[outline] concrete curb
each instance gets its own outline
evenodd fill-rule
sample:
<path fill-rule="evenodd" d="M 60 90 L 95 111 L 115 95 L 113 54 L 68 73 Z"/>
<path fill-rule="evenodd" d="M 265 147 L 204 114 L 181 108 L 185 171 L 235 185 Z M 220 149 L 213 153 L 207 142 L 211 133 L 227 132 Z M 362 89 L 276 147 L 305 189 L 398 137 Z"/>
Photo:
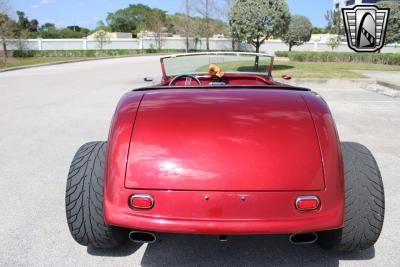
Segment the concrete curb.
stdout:
<path fill-rule="evenodd" d="M 371 78 L 343 79 L 323 79 L 297 78 L 289 81 L 282 79 L 276 79 L 276 81 L 286 84 L 300 87 L 305 86 L 312 89 L 312 87 L 322 85 L 327 86 L 331 86 L 331 88 L 335 88 L 336 85 L 342 88 L 354 88 L 354 87 L 381 94 L 386 96 L 393 97 L 400 97 L 400 86 L 395 85 L 390 83 L 379 81 L 375 79 Z"/>
<path fill-rule="evenodd" d="M 72 60 L 59 61 L 40 64 L 36 64 L 23 66 L 15 67 L 10 68 L 0 69 L 0 73 L 5 72 L 20 70 L 27 69 L 42 67 L 47 66 L 59 65 L 63 64 L 76 63 L 88 61 L 106 60 L 111 59 L 127 58 L 132 57 L 140 57 L 153 56 L 157 56 L 170 55 L 168 54 L 160 54 L 157 53 L 153 54 L 144 54 L 130 55 L 122 56 L 104 57 L 88 58 Z"/>
<path fill-rule="evenodd" d="M 385 75 L 379 75 L 374 74 L 374 72 L 377 72 L 377 71 L 368 71 L 356 70 L 352 70 L 352 72 L 353 72 L 372 78 L 370 79 L 375 79 L 377 85 L 389 88 L 390 89 L 397 91 L 400 91 L 400 85 L 397 81 L 397 83 L 393 83 L 390 79 L 380 77 Z M 381 73 L 381 74 L 386 72 L 389 73 L 392 71 L 379 71 L 378 70 L 378 74 Z M 373 72 L 372 73 L 368 73 L 371 72 Z"/>
<path fill-rule="evenodd" d="M 379 84 L 379 85 L 387 87 L 397 91 L 400 91 L 400 86 L 386 81 L 380 80 L 376 80 L 377 84 Z"/>

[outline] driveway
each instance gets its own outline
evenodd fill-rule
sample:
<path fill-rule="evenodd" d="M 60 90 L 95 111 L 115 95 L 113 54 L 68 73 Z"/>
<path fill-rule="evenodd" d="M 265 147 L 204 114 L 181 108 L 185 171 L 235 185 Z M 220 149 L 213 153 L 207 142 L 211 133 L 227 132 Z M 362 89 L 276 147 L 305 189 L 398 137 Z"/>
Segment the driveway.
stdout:
<path fill-rule="evenodd" d="M 289 244 L 286 236 L 231 237 L 228 242 L 220 243 L 216 237 L 204 236 L 161 235 L 161 241 L 154 244 L 138 246 L 131 243 L 117 250 L 99 250 L 80 246 L 75 243 L 69 233 L 64 211 L 64 194 L 67 172 L 74 153 L 80 145 L 88 141 L 106 139 L 111 118 L 117 102 L 124 92 L 144 84 L 143 76 L 160 76 L 158 57 L 138 57 L 95 61 L 43 67 L 10 72 L 0 74 L 0 265 L 69 266 L 151 266 L 168 265 L 172 266 L 205 265 L 219 266 L 270 265 L 380 266 L 400 266 L 400 227 L 399 183 L 400 163 L 400 98 L 393 98 L 360 89 L 359 84 L 343 80 L 301 84 L 311 87 L 325 97 L 333 111 L 342 140 L 359 142 L 370 148 L 375 155 L 382 171 L 386 193 L 386 218 L 381 238 L 374 248 L 353 254 L 326 252 L 315 245 L 295 246 Z"/>

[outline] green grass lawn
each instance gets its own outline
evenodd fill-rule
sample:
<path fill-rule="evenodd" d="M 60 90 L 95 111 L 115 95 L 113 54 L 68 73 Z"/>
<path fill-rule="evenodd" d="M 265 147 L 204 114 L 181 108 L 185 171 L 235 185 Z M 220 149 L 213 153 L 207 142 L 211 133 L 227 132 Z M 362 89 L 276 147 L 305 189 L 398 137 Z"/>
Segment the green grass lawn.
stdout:
<path fill-rule="evenodd" d="M 354 63 L 348 63 L 342 62 L 338 63 L 312 62 L 297 62 L 275 61 L 274 68 L 272 73 L 275 78 L 281 77 L 283 75 L 288 75 L 294 78 L 367 78 L 360 74 L 352 72 L 351 70 L 369 70 L 392 71 L 400 71 L 400 66 L 389 65 Z M 239 71 L 246 72 L 254 72 L 254 67 L 253 62 L 229 62 L 218 65 L 226 71 L 224 72 L 235 72 Z M 267 72 L 267 66 L 262 64 L 259 68 L 259 72 Z M 203 67 L 198 70 L 207 71 L 207 67 Z"/>
<path fill-rule="evenodd" d="M 0 57 L 0 69 L 10 68 L 24 66 L 41 64 L 57 62 L 61 62 L 78 60 L 83 59 L 93 59 L 97 57 L 94 55 L 92 56 L 80 56 L 51 57 L 53 56 L 45 57 L 25 57 L 27 58 L 12 57 L 7 59 L 7 63 L 4 63 L 1 55 Z M 147 54 L 138 54 L 124 55 L 119 55 L 124 57 L 125 56 L 134 57 L 150 55 L 152 56 L 157 55 L 165 55 L 162 53 L 158 54 L 158 53 L 151 53 Z M 120 56 L 118 55 L 105 55 L 101 58 L 114 58 Z M 168 52 L 167 55 L 172 53 Z"/>
<path fill-rule="evenodd" d="M 9 58 L 5 64 L 1 59 L 0 62 L 0 69 L 1 69 L 24 66 L 48 63 L 65 61 L 81 59 L 85 59 L 86 58 L 78 57 L 48 57 L 38 58 L 32 57 L 34 58 Z"/>
<path fill-rule="evenodd" d="M 367 70 L 390 71 L 400 71 L 400 66 L 391 65 L 371 64 L 358 63 L 334 62 L 330 63 L 322 62 L 285 62 L 279 61 L 275 63 L 273 73 L 273 77 L 280 77 L 285 74 L 293 77 L 294 78 L 368 78 L 362 75 L 351 71 L 352 70 Z"/>

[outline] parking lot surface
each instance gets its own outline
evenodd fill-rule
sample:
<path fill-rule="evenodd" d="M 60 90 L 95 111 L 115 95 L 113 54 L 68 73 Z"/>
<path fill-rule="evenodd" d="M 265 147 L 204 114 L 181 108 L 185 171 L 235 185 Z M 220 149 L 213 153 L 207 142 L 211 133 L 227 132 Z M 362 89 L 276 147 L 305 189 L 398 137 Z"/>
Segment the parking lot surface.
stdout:
<path fill-rule="evenodd" d="M 229 237 L 229 242 L 220 243 L 216 237 L 162 234 L 158 243 L 139 246 L 131 243 L 116 250 L 101 250 L 79 246 L 69 234 L 64 207 L 64 191 L 69 165 L 75 152 L 82 143 L 94 140 L 106 140 L 111 117 L 121 95 L 131 89 L 144 85 L 143 77 L 150 76 L 160 79 L 159 57 L 136 57 L 67 64 L 0 73 L 0 266 L 24 265 L 35 266 L 158 266 L 162 265 L 173 266 L 205 265 L 212 266 L 298 265 L 351 266 L 400 266 L 400 196 L 400 98 L 394 98 L 361 89 L 358 82 L 334 80 L 323 83 L 305 82 L 301 85 L 309 87 L 321 94 L 328 102 L 336 120 L 340 136 L 343 141 L 355 141 L 366 145 L 374 154 L 381 169 L 386 192 L 386 215 L 382 235 L 375 247 L 365 251 L 349 254 L 324 251 L 315 245 L 297 246 L 290 245 L 286 236 Z"/>

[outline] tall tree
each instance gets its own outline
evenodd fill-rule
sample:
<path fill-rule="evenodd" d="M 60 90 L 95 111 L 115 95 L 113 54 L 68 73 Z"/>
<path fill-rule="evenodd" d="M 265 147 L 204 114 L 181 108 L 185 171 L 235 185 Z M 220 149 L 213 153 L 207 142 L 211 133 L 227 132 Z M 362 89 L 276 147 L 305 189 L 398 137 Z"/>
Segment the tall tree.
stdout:
<path fill-rule="evenodd" d="M 16 13 L 18 18 L 17 22 L 18 26 L 18 28 L 20 31 L 33 32 L 37 32 L 38 30 L 38 24 L 39 24 L 38 20 L 35 19 L 31 20 L 27 17 L 23 11 L 17 11 Z"/>
<path fill-rule="evenodd" d="M 197 0 L 196 7 L 196 11 L 203 17 L 205 24 L 205 29 L 206 45 L 206 49 L 209 50 L 210 48 L 209 42 L 210 34 L 210 10 L 214 9 L 215 5 L 214 1 L 212 0 Z"/>
<path fill-rule="evenodd" d="M 190 26 L 190 1 L 188 0 L 184 0 L 184 26 L 183 28 L 185 33 L 186 45 L 186 53 L 190 52 L 189 51 L 189 44 Z"/>
<path fill-rule="evenodd" d="M 336 49 L 336 48 L 340 46 L 341 41 L 339 37 L 332 37 L 328 40 L 327 44 L 332 50 L 332 51 Z"/>
<path fill-rule="evenodd" d="M 130 32 L 136 35 L 144 28 L 147 23 L 147 15 L 151 10 L 151 8 L 145 5 L 141 4 L 135 5 L 130 5 L 126 8 L 120 9 L 113 13 L 108 13 L 106 20 L 108 24 L 112 31 L 121 32 Z"/>
<path fill-rule="evenodd" d="M 36 19 L 32 19 L 30 22 L 30 27 L 29 31 L 32 32 L 37 32 L 38 30 L 39 25 L 39 21 Z"/>
<path fill-rule="evenodd" d="M 289 8 L 285 0 L 235 0 L 231 8 L 229 24 L 230 24 L 232 33 L 240 40 L 246 41 L 254 46 L 258 53 L 261 45 L 272 36 L 279 37 L 283 35 L 288 29 L 291 17 L 290 15 Z M 258 66 L 258 58 L 256 58 L 255 66 Z"/>
<path fill-rule="evenodd" d="M 335 11 L 328 10 L 325 15 L 325 18 L 327 22 L 326 30 L 328 33 L 332 33 L 340 35 L 343 35 L 344 33 L 343 19 L 342 18 L 341 11 L 339 10 L 333 10 Z"/>
<path fill-rule="evenodd" d="M 147 10 L 146 17 L 147 25 L 145 26 L 147 30 L 151 31 L 155 34 L 154 35 L 156 42 L 157 48 L 158 50 L 162 49 L 162 34 L 164 29 L 166 25 L 166 12 L 162 10 L 158 9 L 152 9 L 148 11 Z"/>
<path fill-rule="evenodd" d="M 107 32 L 103 30 L 100 30 L 95 33 L 95 39 L 97 43 L 99 50 L 100 48 L 101 53 L 103 53 L 104 46 L 109 43 L 110 43 L 110 38 Z"/>
<path fill-rule="evenodd" d="M 390 8 L 390 13 L 389 17 L 387 30 L 385 39 L 385 43 L 387 44 L 396 43 L 400 42 L 400 1 L 382 1 L 378 3 L 378 6 L 382 8 Z"/>
<path fill-rule="evenodd" d="M 110 41 L 109 33 L 105 30 L 107 29 L 105 25 L 100 22 L 97 28 L 99 30 L 95 33 L 95 37 L 97 44 L 98 48 L 100 49 L 100 53 L 103 54 L 103 50 L 105 45 L 110 43 L 111 39 Z"/>
<path fill-rule="evenodd" d="M 229 21 L 230 13 L 230 11 L 234 2 L 234 0 L 224 0 L 222 9 L 223 15 L 226 21 Z M 233 34 L 232 29 L 233 28 L 229 27 L 229 33 L 231 37 L 232 43 L 232 49 L 233 51 L 236 50 L 236 45 L 237 39 L 235 35 Z"/>
<path fill-rule="evenodd" d="M 7 15 L 8 11 L 8 2 L 4 0 L 0 0 L 0 39 L 2 44 L 3 56 L 3 61 L 6 62 L 8 57 L 7 40 L 8 39 L 14 38 L 16 36 L 17 26 L 15 22 Z"/>
<path fill-rule="evenodd" d="M 296 16 L 292 16 L 288 31 L 282 36 L 282 40 L 289 46 L 289 51 L 291 51 L 293 46 L 299 46 L 310 40 L 313 28 L 312 29 L 312 25 L 310 21 L 307 17 L 295 15 Z"/>

